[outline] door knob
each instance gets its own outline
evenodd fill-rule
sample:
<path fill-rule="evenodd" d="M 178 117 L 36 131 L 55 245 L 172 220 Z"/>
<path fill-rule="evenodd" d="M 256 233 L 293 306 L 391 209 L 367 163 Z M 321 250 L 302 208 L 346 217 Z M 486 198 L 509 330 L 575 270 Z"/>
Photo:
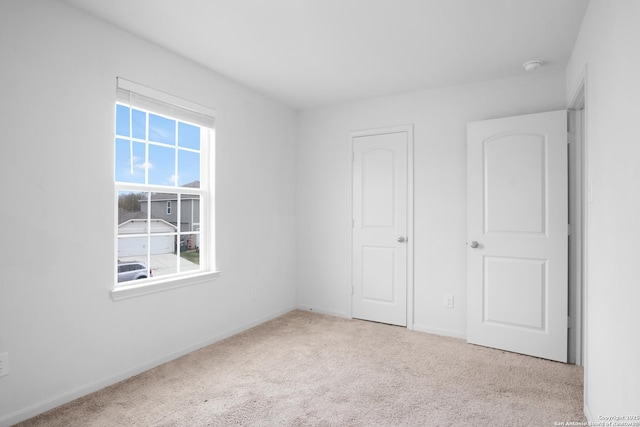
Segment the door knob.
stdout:
<path fill-rule="evenodd" d="M 401 236 L 397 238 L 397 241 L 401 243 L 406 241 L 406 238 L 403 236 Z"/>
<path fill-rule="evenodd" d="M 477 241 L 473 241 L 470 243 L 470 247 L 475 249 L 479 247 L 479 243 Z"/>

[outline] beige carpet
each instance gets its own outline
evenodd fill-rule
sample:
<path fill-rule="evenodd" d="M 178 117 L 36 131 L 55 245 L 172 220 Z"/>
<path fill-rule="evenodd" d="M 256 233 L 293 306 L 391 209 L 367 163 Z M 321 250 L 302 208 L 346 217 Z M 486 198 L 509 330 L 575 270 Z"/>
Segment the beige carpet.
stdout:
<path fill-rule="evenodd" d="M 403 328 L 363 321 L 344 319 L 297 310 L 245 332 L 205 348 L 24 422 L 21 426 L 223 426 L 231 425 L 266 426 L 553 426 L 556 421 L 586 421 L 582 413 L 582 368 L 466 344 L 463 340 L 409 331 Z"/>

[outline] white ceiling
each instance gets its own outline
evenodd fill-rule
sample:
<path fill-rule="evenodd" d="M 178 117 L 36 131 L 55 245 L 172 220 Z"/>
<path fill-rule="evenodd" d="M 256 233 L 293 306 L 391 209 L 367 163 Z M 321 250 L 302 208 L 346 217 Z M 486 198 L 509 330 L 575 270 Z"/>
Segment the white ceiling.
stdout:
<path fill-rule="evenodd" d="M 522 63 L 532 59 L 542 59 L 546 66 L 538 70 L 565 68 L 589 0 L 170 0 L 62 0 L 67 3 L 186 57 L 296 109 L 302 109 L 430 88 L 449 86 L 525 74 Z"/>

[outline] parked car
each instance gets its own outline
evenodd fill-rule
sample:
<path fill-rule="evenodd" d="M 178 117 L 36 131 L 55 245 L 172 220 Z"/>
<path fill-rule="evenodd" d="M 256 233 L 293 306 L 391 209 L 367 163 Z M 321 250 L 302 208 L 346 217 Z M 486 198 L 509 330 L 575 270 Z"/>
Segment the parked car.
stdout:
<path fill-rule="evenodd" d="M 137 261 L 118 261 L 118 283 L 141 279 L 144 279 L 148 277 L 152 277 L 152 271 L 147 269 L 145 263 Z"/>

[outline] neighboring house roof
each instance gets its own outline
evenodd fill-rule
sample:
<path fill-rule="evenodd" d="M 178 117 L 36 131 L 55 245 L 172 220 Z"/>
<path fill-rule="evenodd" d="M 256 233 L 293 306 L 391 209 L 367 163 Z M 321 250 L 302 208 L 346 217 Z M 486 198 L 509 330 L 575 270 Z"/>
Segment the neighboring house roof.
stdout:
<path fill-rule="evenodd" d="M 119 227 L 125 223 L 132 220 L 146 221 L 148 217 L 148 212 L 144 211 L 129 211 L 120 209 L 118 213 L 118 221 Z M 158 216 L 151 215 L 151 220 L 161 220 L 166 222 L 170 224 L 175 227 L 175 225 L 162 219 L 157 217 Z"/>
<path fill-rule="evenodd" d="M 181 187 L 194 188 L 200 188 L 200 181 L 198 180 L 191 182 L 184 185 Z"/>
<path fill-rule="evenodd" d="M 147 219 L 147 212 L 137 211 L 130 211 L 122 209 L 119 209 L 118 213 L 118 217 L 119 223 L 120 225 L 130 220 L 135 219 L 140 219 L 144 220 Z"/>
<path fill-rule="evenodd" d="M 167 221 L 160 219 L 151 219 L 149 224 L 147 219 L 131 219 L 118 225 L 119 230 L 119 234 L 128 234 L 147 233 L 147 227 L 150 226 L 152 232 L 154 231 L 158 232 L 162 231 L 173 232 L 177 230 L 177 227 Z"/>

